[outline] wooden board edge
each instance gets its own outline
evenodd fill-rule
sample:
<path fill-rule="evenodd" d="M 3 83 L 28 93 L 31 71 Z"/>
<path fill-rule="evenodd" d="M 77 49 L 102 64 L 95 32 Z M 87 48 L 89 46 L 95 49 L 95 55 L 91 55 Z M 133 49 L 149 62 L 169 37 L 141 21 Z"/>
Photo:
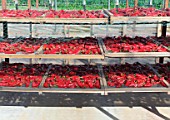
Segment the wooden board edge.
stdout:
<path fill-rule="evenodd" d="M 102 54 L 103 56 L 104 54 L 104 52 L 102 44 L 100 39 L 97 39 L 100 50 Z"/>
<path fill-rule="evenodd" d="M 47 78 L 48 78 L 48 74 L 51 68 L 52 68 L 52 64 L 51 66 L 50 64 L 45 74 L 44 75 L 40 84 L 39 87 L 42 88 Z"/>
<path fill-rule="evenodd" d="M 0 91 L 11 92 L 31 92 L 46 93 L 44 92 L 53 93 L 99 93 L 103 94 L 104 92 L 104 90 L 102 89 L 78 89 L 80 88 L 75 89 L 71 89 L 67 88 L 69 89 L 55 88 L 34 88 L 18 87 L 0 87 Z"/>
<path fill-rule="evenodd" d="M 118 52 L 120 53 L 107 53 L 106 52 L 105 57 L 114 57 L 118 58 L 123 57 L 127 58 L 131 57 L 135 58 L 134 57 L 144 58 L 142 57 L 169 57 L 170 56 L 170 52 L 136 52 L 132 53 L 128 52 L 127 53 L 123 52 Z"/>
<path fill-rule="evenodd" d="M 170 90 L 169 88 L 160 87 L 152 88 L 154 87 L 150 88 L 107 88 L 105 89 L 108 94 L 111 93 L 115 93 L 122 92 L 120 93 L 133 92 L 146 92 L 144 93 L 149 92 L 169 92 Z"/>
<path fill-rule="evenodd" d="M 43 45 L 41 45 L 39 49 L 36 51 L 35 50 L 35 54 L 43 54 Z"/>
<path fill-rule="evenodd" d="M 0 58 L 45 58 L 49 59 L 47 58 L 52 59 L 104 59 L 104 55 L 101 54 L 97 55 L 80 55 L 66 54 L 60 54 L 62 55 L 54 54 L 36 54 L 32 53 L 34 54 L 0 54 Z"/>
<path fill-rule="evenodd" d="M 104 13 L 108 15 L 110 17 L 114 15 L 109 11 L 110 10 L 105 9 L 104 10 L 103 9 Z"/>
<path fill-rule="evenodd" d="M 148 62 L 147 64 L 152 71 L 160 78 L 162 77 L 157 71 L 157 70 L 152 67 Z M 163 81 L 170 89 L 170 84 L 168 83 L 169 82 L 164 79 Z"/>

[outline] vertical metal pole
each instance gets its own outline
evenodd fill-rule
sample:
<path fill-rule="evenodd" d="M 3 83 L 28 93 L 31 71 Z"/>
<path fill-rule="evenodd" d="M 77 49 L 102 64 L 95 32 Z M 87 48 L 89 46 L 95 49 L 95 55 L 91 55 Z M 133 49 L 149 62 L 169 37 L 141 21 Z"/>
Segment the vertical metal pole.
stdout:
<path fill-rule="evenodd" d="M 90 36 L 92 37 L 94 35 L 93 30 L 93 25 L 90 25 Z"/>
<path fill-rule="evenodd" d="M 36 0 L 36 7 L 38 10 L 39 6 L 39 0 Z"/>
<path fill-rule="evenodd" d="M 108 10 L 110 10 L 110 0 L 108 0 Z"/>
<path fill-rule="evenodd" d="M 3 37 L 4 39 L 8 38 L 8 23 L 7 22 L 3 22 Z M 9 64 L 9 58 L 5 58 L 5 62 L 8 62 Z"/>
<path fill-rule="evenodd" d="M 49 0 L 49 9 L 52 9 L 52 2 L 53 1 Z"/>
<path fill-rule="evenodd" d="M 83 0 L 83 10 L 86 11 L 86 0 Z"/>
<path fill-rule="evenodd" d="M 31 9 L 31 0 L 28 0 L 28 9 Z"/>
<path fill-rule="evenodd" d="M 32 38 L 32 23 L 30 23 L 30 38 Z"/>
<path fill-rule="evenodd" d="M 56 11 L 57 9 L 57 0 L 54 0 L 54 7 Z"/>
<path fill-rule="evenodd" d="M 8 23 L 7 22 L 3 22 L 3 36 L 4 38 L 8 38 Z"/>
<path fill-rule="evenodd" d="M 130 1 L 126 0 L 126 8 L 129 8 L 129 2 Z"/>
<path fill-rule="evenodd" d="M 107 23 L 106 28 L 106 36 L 109 36 L 109 25 Z"/>
<path fill-rule="evenodd" d="M 151 0 L 149 2 L 149 6 L 152 7 L 153 3 L 153 1 Z"/>
<path fill-rule="evenodd" d="M 18 9 L 18 0 L 15 0 L 15 7 L 17 11 Z"/>
<path fill-rule="evenodd" d="M 116 5 L 116 10 L 118 13 L 119 4 L 119 0 L 114 1 L 117 3 L 115 3 Z"/>
<path fill-rule="evenodd" d="M 6 0 L 2 0 L 2 10 L 5 10 L 6 8 Z"/>
<path fill-rule="evenodd" d="M 167 21 L 163 21 L 162 24 L 162 37 L 166 37 L 167 29 Z"/>
<path fill-rule="evenodd" d="M 168 8 L 169 6 L 169 0 L 164 0 L 164 8 Z"/>
<path fill-rule="evenodd" d="M 162 37 L 166 37 L 167 27 L 167 21 L 163 21 L 162 26 Z M 160 63 L 164 63 L 164 57 L 160 57 L 159 62 Z"/>

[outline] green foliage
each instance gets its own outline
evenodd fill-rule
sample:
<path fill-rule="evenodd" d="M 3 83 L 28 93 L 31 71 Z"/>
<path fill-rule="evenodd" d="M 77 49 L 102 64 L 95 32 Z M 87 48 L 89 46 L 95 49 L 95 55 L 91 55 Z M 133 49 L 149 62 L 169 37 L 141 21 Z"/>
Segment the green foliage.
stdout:
<path fill-rule="evenodd" d="M 70 10 L 77 9 L 83 9 L 82 5 L 82 1 L 84 0 L 57 0 L 57 5 L 58 9 L 66 9 Z M 103 8 L 107 9 L 108 7 L 108 0 L 86 0 L 87 8 L 88 10 L 103 9 Z M 153 6 L 157 8 L 158 9 L 162 8 L 163 6 L 163 0 L 153 0 Z M 39 0 L 40 9 L 48 9 L 48 0 Z M 27 0 L 18 0 L 19 2 L 19 9 L 27 9 Z M 149 1 L 150 0 L 139 0 L 139 4 L 137 4 L 141 7 L 148 7 Z M 15 9 L 14 5 L 14 1 L 12 0 L 7 0 L 8 6 L 8 8 L 13 9 Z M 123 8 L 126 6 L 126 0 L 119 0 L 120 2 L 120 7 Z M 31 0 L 32 7 L 33 9 L 35 8 L 36 0 Z M 113 8 L 115 7 L 114 1 L 115 3 L 115 0 L 109 0 L 112 2 L 110 4 L 112 9 Z M 130 7 L 133 7 L 134 4 L 134 0 L 129 0 L 129 3 Z M 51 0 L 53 1 L 55 0 Z"/>

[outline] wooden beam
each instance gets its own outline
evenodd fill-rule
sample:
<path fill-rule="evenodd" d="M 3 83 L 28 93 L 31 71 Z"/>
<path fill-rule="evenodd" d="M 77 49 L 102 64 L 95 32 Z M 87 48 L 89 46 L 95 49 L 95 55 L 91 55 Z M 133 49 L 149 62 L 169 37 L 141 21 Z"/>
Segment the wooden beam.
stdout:
<path fill-rule="evenodd" d="M 2 10 L 5 10 L 6 8 L 6 0 L 2 0 Z"/>
<path fill-rule="evenodd" d="M 126 0 L 126 8 L 129 8 L 129 2 L 130 1 Z"/>
<path fill-rule="evenodd" d="M 164 1 L 165 5 L 164 3 L 164 8 L 168 8 L 169 6 L 169 0 L 166 0 Z"/>
<path fill-rule="evenodd" d="M 39 0 L 36 0 L 36 7 L 38 10 L 39 4 Z"/>
<path fill-rule="evenodd" d="M 31 0 L 28 0 L 28 9 L 31 9 Z"/>

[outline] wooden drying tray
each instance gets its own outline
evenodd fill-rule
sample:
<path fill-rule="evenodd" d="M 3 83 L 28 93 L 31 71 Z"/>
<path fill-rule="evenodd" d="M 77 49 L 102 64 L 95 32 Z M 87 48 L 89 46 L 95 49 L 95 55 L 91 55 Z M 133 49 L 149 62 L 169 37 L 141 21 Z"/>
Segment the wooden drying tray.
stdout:
<path fill-rule="evenodd" d="M 122 58 L 120 57 L 125 58 L 131 58 L 134 57 L 132 58 L 137 57 L 141 58 L 146 57 L 170 57 L 170 52 L 120 52 L 114 53 L 108 52 L 104 43 L 102 39 L 101 40 L 101 44 L 103 48 L 105 56 L 105 57 L 109 57 Z"/>
<path fill-rule="evenodd" d="M 105 18 L 15 18 L 17 17 L 10 18 L 12 17 L 5 18 L 1 18 L 0 16 L 0 22 L 4 22 L 17 23 L 92 23 L 90 24 L 97 23 L 95 24 L 104 23 L 108 23 L 108 15 L 104 13 L 103 9 L 101 12 L 104 14 Z"/>
<path fill-rule="evenodd" d="M 134 16 L 136 17 L 121 16 L 117 17 L 112 14 L 112 13 L 105 9 L 104 12 L 106 14 L 110 17 L 110 21 L 111 23 L 120 22 L 135 22 L 133 21 L 138 22 L 156 22 L 160 21 L 158 22 L 165 21 L 170 21 L 170 15 L 169 17 L 165 17 L 159 16 L 161 17 L 157 16 L 159 17 L 144 16 Z"/>
<path fill-rule="evenodd" d="M 49 70 L 51 69 L 51 65 L 50 65 L 47 71 L 44 76 L 42 81 L 39 87 L 40 88 L 35 88 L 27 87 L 29 88 L 23 87 L 0 87 L 0 91 L 16 92 L 36 92 L 41 93 L 45 92 L 52 93 L 101 93 L 99 94 L 104 95 L 104 89 L 103 82 L 103 78 L 101 76 L 100 71 L 99 69 L 100 82 L 101 88 L 100 89 L 94 88 L 93 89 L 87 88 L 72 88 L 74 89 L 68 88 L 43 88 L 43 83 L 44 85 L 46 78 L 47 80 Z"/>
<path fill-rule="evenodd" d="M 163 82 L 169 86 L 167 87 L 158 86 L 150 87 L 143 87 L 139 88 L 125 87 L 119 88 L 111 87 L 107 85 L 107 81 L 103 71 L 102 66 L 100 66 L 101 74 L 103 75 L 101 75 L 103 79 L 103 83 L 105 90 L 105 95 L 108 95 L 110 93 L 119 93 L 134 92 L 167 92 L 169 95 L 170 91 L 170 88 L 168 83 L 166 83 L 168 82 L 164 80 L 165 82 Z"/>
<path fill-rule="evenodd" d="M 35 59 L 40 58 L 59 59 L 104 59 L 104 55 L 101 43 L 102 42 L 98 41 L 98 44 L 100 48 L 101 52 L 101 54 L 77 54 L 79 55 L 75 54 L 43 54 L 43 44 L 35 53 L 29 54 L 0 54 L 0 58 L 28 58 L 26 59 L 30 58 Z"/>

